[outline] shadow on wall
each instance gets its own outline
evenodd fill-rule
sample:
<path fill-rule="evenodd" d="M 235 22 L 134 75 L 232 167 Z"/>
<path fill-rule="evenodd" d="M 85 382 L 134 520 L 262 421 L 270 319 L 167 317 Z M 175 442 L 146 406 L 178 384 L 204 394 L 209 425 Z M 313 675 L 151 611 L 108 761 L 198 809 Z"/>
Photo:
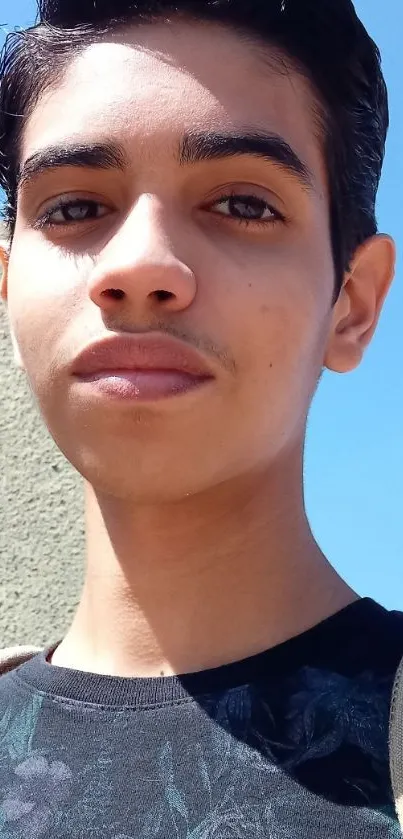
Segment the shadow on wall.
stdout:
<path fill-rule="evenodd" d="M 71 619 L 81 589 L 84 542 L 82 483 L 74 471 L 65 461 L 45 428 L 35 405 L 24 374 L 14 363 L 5 307 L 0 304 L 0 556 L 1 564 L 0 587 L 0 646 L 29 643 L 43 645 L 60 639 Z M 0 224 L 0 239 L 5 236 Z"/>

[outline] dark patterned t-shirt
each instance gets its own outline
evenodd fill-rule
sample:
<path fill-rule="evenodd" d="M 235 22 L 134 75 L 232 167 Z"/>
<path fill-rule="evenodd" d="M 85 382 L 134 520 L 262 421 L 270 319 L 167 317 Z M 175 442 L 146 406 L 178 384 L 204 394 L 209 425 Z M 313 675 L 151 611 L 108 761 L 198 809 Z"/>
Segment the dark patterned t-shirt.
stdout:
<path fill-rule="evenodd" d="M 401 835 L 394 810 L 388 764 L 388 720 L 393 679 L 403 651 L 403 615 L 387 612 L 368 599 L 353 605 L 313 629 L 273 649 L 239 663 L 187 676 L 150 679 L 124 679 L 80 672 L 49 665 L 44 652 L 0 679 L 0 839 L 200 839 L 396 839 Z"/>

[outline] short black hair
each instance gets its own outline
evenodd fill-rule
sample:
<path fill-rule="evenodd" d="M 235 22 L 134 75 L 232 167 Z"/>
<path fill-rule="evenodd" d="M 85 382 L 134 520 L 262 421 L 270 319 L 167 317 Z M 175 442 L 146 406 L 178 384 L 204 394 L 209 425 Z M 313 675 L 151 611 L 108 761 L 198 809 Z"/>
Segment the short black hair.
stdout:
<path fill-rule="evenodd" d="M 311 83 L 319 106 L 330 195 L 330 220 L 337 295 L 356 248 L 377 232 L 375 205 L 384 156 L 389 119 L 387 90 L 382 71 L 379 51 L 357 15 L 351 0 L 134 0 L 39 0 L 37 26 L 8 36 L 0 61 L 0 183 L 6 194 L 5 218 L 12 235 L 14 227 L 17 207 L 17 179 L 21 138 L 26 120 L 32 112 L 42 92 L 55 83 L 73 55 L 111 29 L 129 23 L 153 22 L 180 16 L 192 21 L 214 22 L 251 36 L 259 43 L 276 50 L 288 66 L 302 72 Z"/>

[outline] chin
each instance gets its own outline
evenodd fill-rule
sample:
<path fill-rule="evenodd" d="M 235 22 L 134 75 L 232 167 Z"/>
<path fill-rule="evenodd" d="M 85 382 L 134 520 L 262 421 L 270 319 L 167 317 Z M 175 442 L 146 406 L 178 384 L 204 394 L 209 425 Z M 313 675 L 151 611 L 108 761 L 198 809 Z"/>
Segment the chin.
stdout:
<path fill-rule="evenodd" d="M 71 460 L 73 466 L 91 487 L 96 495 L 144 506 L 150 506 L 176 503 L 209 489 L 216 483 L 215 476 L 206 473 L 200 474 L 183 459 L 175 459 L 171 456 L 163 463 L 151 457 L 149 463 L 144 455 L 140 460 L 126 454 L 123 463 L 112 457 L 97 457 L 93 454 Z"/>

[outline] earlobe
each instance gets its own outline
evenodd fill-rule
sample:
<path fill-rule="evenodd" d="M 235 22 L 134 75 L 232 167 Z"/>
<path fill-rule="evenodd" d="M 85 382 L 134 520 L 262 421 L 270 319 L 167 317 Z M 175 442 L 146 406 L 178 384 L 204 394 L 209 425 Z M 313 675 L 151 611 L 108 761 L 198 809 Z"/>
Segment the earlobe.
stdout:
<path fill-rule="evenodd" d="M 325 358 L 325 366 L 332 371 L 342 373 L 352 371 L 359 365 L 376 329 L 384 303 L 394 277 L 396 254 L 394 242 L 388 235 L 377 235 L 363 243 L 357 250 L 349 270 L 346 274 L 340 295 L 334 307 L 331 328 Z"/>
<path fill-rule="evenodd" d="M 16 366 L 22 370 L 25 370 L 24 366 L 19 348 L 15 334 L 10 323 L 10 334 L 12 343 L 14 360 Z"/>
<path fill-rule="evenodd" d="M 1 296 L 7 307 L 8 293 L 8 272 L 9 254 L 8 243 L 0 240 L 0 290 Z M 14 359 L 15 363 L 20 369 L 24 369 L 24 366 L 17 341 L 11 322 L 9 322 L 10 335 L 12 343 Z"/>
<path fill-rule="evenodd" d="M 7 243 L 0 240 L 0 290 L 1 296 L 4 301 L 7 301 L 8 285 L 8 250 Z"/>

